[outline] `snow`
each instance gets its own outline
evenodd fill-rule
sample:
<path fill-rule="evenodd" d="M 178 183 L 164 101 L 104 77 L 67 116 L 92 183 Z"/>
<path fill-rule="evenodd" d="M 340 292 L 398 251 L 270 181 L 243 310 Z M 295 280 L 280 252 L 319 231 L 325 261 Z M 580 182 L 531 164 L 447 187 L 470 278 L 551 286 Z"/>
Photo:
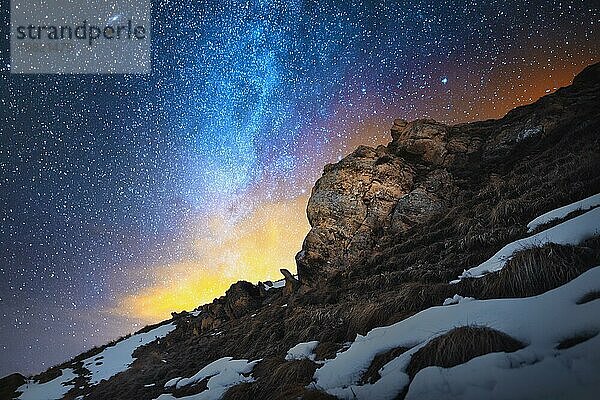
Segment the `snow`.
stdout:
<path fill-rule="evenodd" d="M 567 216 L 569 213 L 580 210 L 588 210 L 595 207 L 600 206 L 600 193 L 568 205 L 556 209 L 539 216 L 527 224 L 528 232 L 531 232 L 540 226 L 557 219 L 561 219 Z"/>
<path fill-rule="evenodd" d="M 458 304 L 462 302 L 471 301 L 475 299 L 471 297 L 464 297 L 457 294 L 450 298 L 444 299 L 443 306 L 449 305 Z"/>
<path fill-rule="evenodd" d="M 265 289 L 265 290 L 276 289 L 285 287 L 285 279 L 280 280 L 272 282 L 270 281 L 264 282 L 262 282 L 262 284 Z M 294 274 L 293 277 L 297 279 L 297 274 Z"/>
<path fill-rule="evenodd" d="M 37 383 L 32 381 L 28 381 L 16 390 L 23 393 L 17 399 L 24 400 L 50 400 L 61 399 L 70 389 L 74 387 L 74 383 L 66 384 L 76 378 L 77 376 L 71 368 L 62 369 L 60 376 L 46 383 Z"/>
<path fill-rule="evenodd" d="M 484 357 L 478 357 L 464 364 L 448 369 L 433 367 L 426 368 L 419 373 L 411 384 L 406 399 L 433 399 L 437 400 L 452 399 L 470 400 L 483 399 L 512 399 L 516 398 L 541 399 L 595 399 L 600 390 L 600 382 L 597 377 L 600 372 L 600 358 L 597 353 L 600 348 L 600 335 L 593 338 L 577 346 L 546 356 L 539 360 L 537 350 L 524 350 L 516 354 L 495 353 Z M 521 364 L 525 366 L 518 368 L 514 367 Z M 586 354 L 591 353 L 591 358 Z M 449 387 L 448 382 L 453 382 Z"/>
<path fill-rule="evenodd" d="M 580 398 L 594 398 L 600 387 L 600 335 L 569 349 L 557 350 L 556 346 L 560 341 L 585 332 L 600 333 L 600 300 L 577 305 L 577 301 L 587 293 L 600 290 L 600 266 L 586 272 L 567 284 L 538 296 L 519 299 L 474 300 L 449 306 L 432 307 L 394 325 L 372 329 L 366 336 L 359 335 L 349 349 L 338 354 L 315 371 L 313 384 L 318 388 L 338 397 L 348 399 L 392 399 L 408 385 L 409 378 L 405 371 L 412 355 L 433 338 L 443 334 L 456 327 L 470 325 L 487 326 L 505 333 L 526 344 L 525 348 L 512 353 L 493 353 L 478 357 L 464 364 L 451 368 L 430 367 L 418 372 L 409 388 L 407 399 L 508 399 L 573 398 L 571 391 L 577 390 Z M 381 379 L 372 384 L 359 385 L 360 379 L 376 355 L 398 347 L 405 347 L 410 349 L 380 368 Z"/>
<path fill-rule="evenodd" d="M 516 251 L 543 245 L 549 243 L 568 245 L 578 244 L 587 239 L 596 235 L 600 234 L 600 207 L 591 210 L 583 214 L 543 231 L 528 237 L 513 242 L 508 244 L 498 251 L 494 256 L 477 266 L 464 271 L 457 280 L 452 281 L 451 283 L 456 283 L 465 278 L 476 278 L 481 277 L 491 272 L 495 272 L 503 268 L 505 264 L 512 256 Z"/>
<path fill-rule="evenodd" d="M 201 310 L 194 310 L 196 311 L 192 311 L 190 314 L 194 317 L 198 317 L 202 312 Z"/>
<path fill-rule="evenodd" d="M 89 384 L 94 385 L 103 380 L 108 380 L 113 376 L 127 369 L 135 359 L 131 356 L 138 347 L 146 345 L 165 336 L 177 327 L 172 323 L 160 326 L 145 333 L 139 333 L 117 343 L 113 346 L 107 347 L 100 353 L 84 360 L 83 365 L 85 369 L 89 370 L 91 373 Z"/>
<path fill-rule="evenodd" d="M 170 387 L 175 386 L 178 381 L 182 379 L 182 377 L 176 377 L 166 382 L 164 386 L 166 388 Z"/>
<path fill-rule="evenodd" d="M 314 353 L 314 349 L 316 348 L 319 343 L 318 341 L 311 341 L 307 342 L 300 343 L 289 349 L 285 357 L 286 360 L 297 360 L 308 359 L 314 361 L 316 356 Z"/>
<path fill-rule="evenodd" d="M 273 282 L 271 282 L 263 283 L 263 287 L 267 290 L 273 289 L 282 288 L 285 286 L 285 279 L 283 279 Z"/>
<path fill-rule="evenodd" d="M 224 357 L 207 365 L 190 378 L 175 378 L 166 383 L 164 387 L 170 387 L 175 386 L 179 388 L 199 382 L 207 378 L 210 378 L 207 383 L 207 389 L 198 394 L 177 398 L 170 394 L 162 394 L 155 400 L 173 400 L 177 399 L 192 400 L 219 400 L 229 388 L 238 384 L 245 382 L 252 382 L 254 378 L 243 374 L 249 374 L 260 360 L 248 362 L 248 360 L 233 360 L 232 357 Z"/>

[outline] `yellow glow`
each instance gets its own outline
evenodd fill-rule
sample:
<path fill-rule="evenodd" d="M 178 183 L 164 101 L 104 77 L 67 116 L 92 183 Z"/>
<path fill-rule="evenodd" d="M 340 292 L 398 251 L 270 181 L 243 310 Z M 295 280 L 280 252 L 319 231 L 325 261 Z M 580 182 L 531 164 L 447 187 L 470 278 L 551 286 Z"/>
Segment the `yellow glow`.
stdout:
<path fill-rule="evenodd" d="M 306 196 L 289 201 L 262 205 L 245 217 L 235 223 L 221 216 L 212 217 L 207 224 L 197 227 L 198 237 L 193 240 L 193 245 L 199 256 L 197 261 L 156 267 L 152 271 L 156 284 L 119 300 L 116 312 L 120 314 L 140 318 L 147 322 L 152 322 L 167 318 L 172 311 L 191 310 L 224 294 L 231 284 L 239 280 L 244 280 L 252 282 L 281 279 L 279 268 L 286 268 L 295 272 L 294 256 L 300 250 L 302 242 L 309 228 L 305 215 Z"/>

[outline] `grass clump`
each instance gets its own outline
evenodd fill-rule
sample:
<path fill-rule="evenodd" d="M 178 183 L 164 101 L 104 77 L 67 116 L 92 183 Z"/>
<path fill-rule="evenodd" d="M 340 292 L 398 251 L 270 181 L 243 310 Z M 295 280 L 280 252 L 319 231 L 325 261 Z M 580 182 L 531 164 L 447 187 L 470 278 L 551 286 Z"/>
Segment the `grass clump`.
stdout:
<path fill-rule="evenodd" d="M 402 347 L 398 347 L 376 355 L 371 364 L 367 370 L 363 375 L 361 379 L 361 384 L 373 384 L 381 378 L 379 371 L 383 366 L 403 353 L 409 349 Z"/>
<path fill-rule="evenodd" d="M 411 379 L 421 370 L 430 366 L 436 366 L 447 368 L 462 364 L 474 358 L 487 354 L 497 352 L 513 352 L 523 348 L 524 344 L 504 333 L 487 327 L 471 326 L 462 326 L 454 329 L 432 340 L 414 354 L 407 368 L 407 372 Z"/>
<path fill-rule="evenodd" d="M 559 350 L 567 349 L 573 347 L 590 339 L 596 336 L 599 332 L 583 332 L 563 340 L 555 347 Z"/>
<path fill-rule="evenodd" d="M 275 400 L 279 399 L 302 398 L 308 393 L 306 387 L 311 383 L 317 364 L 309 360 L 298 360 L 286 361 L 280 358 L 274 357 L 269 357 L 257 364 L 252 374 L 256 382 L 240 384 L 229 389 L 224 396 L 222 400 L 269 399 Z"/>
<path fill-rule="evenodd" d="M 491 298 L 526 297 L 538 295 L 561 286 L 574 279 L 600 262 L 600 251 L 596 248 L 592 248 L 585 246 L 562 245 L 550 243 L 543 246 L 526 249 L 515 253 L 502 270 L 482 278 L 462 281 L 462 283 L 466 295 L 482 299 Z"/>
<path fill-rule="evenodd" d="M 581 298 L 578 300 L 576 304 L 581 305 L 595 300 L 600 299 L 600 291 L 591 291 L 586 294 Z"/>

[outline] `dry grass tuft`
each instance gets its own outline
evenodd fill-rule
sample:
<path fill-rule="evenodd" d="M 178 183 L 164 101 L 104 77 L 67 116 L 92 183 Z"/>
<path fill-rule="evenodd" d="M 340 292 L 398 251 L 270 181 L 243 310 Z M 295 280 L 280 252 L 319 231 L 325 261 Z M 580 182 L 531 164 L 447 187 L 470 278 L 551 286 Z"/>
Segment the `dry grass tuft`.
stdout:
<path fill-rule="evenodd" d="M 595 300 L 600 299 L 600 291 L 591 291 L 593 292 L 589 292 L 586 294 L 580 299 L 577 302 L 578 305 L 584 304 Z"/>
<path fill-rule="evenodd" d="M 407 368 L 407 372 L 412 379 L 420 370 L 430 366 L 436 366 L 447 368 L 462 364 L 476 357 L 486 354 L 496 352 L 513 352 L 524 347 L 522 343 L 515 339 L 503 333 L 487 327 L 467 326 L 456 328 L 443 335 L 432 340 L 414 354 Z"/>
<path fill-rule="evenodd" d="M 285 361 L 279 358 L 271 357 L 264 360 L 257 364 L 252 375 L 256 380 L 255 382 L 238 385 L 228 390 L 223 399 L 228 400 L 263 399 L 279 399 L 300 398 L 308 391 L 304 388 L 312 382 L 312 378 L 317 367 L 315 363 L 309 360 L 301 360 Z"/>
<path fill-rule="evenodd" d="M 270 377 L 271 380 L 275 383 L 282 384 L 280 383 L 299 385 L 304 386 L 308 385 L 311 381 L 317 366 L 315 363 L 309 360 L 304 359 L 302 360 L 294 360 L 285 362 L 275 369 Z"/>
<path fill-rule="evenodd" d="M 404 311 L 420 311 L 429 307 L 439 305 L 443 300 L 452 295 L 452 289 L 445 283 L 436 284 L 418 283 L 408 283 L 399 289 L 396 296 L 395 303 L 402 303 Z"/>
<path fill-rule="evenodd" d="M 172 392 L 173 396 L 178 398 L 181 397 L 191 396 L 205 391 L 208 387 L 207 385 L 209 378 L 206 378 L 201 381 L 191 385 L 184 386 L 180 388 L 175 388 Z"/>
<path fill-rule="evenodd" d="M 498 203 L 491 211 L 491 220 L 493 224 L 517 224 L 523 217 L 523 215 L 527 215 L 530 205 L 526 198 L 520 197 L 522 198 L 509 199 Z"/>
<path fill-rule="evenodd" d="M 328 342 L 320 342 L 316 347 L 314 351 L 316 360 L 319 361 L 327 359 L 331 359 L 335 357 L 336 353 L 341 349 L 343 345 L 339 343 L 327 341 Z"/>
<path fill-rule="evenodd" d="M 461 283 L 467 294 L 477 298 L 522 297 L 534 296 L 563 285 L 567 283 L 600 262 L 600 251 L 586 247 L 551 244 L 547 244 L 541 247 L 536 247 L 517 252 L 507 263 L 503 269 L 498 272 L 479 279 L 467 280 Z"/>
<path fill-rule="evenodd" d="M 596 336 L 599 332 L 584 332 L 562 340 L 555 348 L 559 350 L 567 349 L 573 347 L 590 339 Z"/>
<path fill-rule="evenodd" d="M 326 393 L 315 390 L 306 390 L 303 394 L 300 398 L 300 399 L 305 400 L 335 400 L 338 399 L 334 396 L 330 395 Z"/>
<path fill-rule="evenodd" d="M 453 288 L 446 284 L 438 284 L 418 283 L 412 282 L 401 285 L 388 295 L 371 298 L 353 305 L 347 314 L 348 324 L 347 340 L 353 340 L 357 333 L 364 335 L 373 328 L 392 324 L 409 317 L 417 312 L 432 306 L 439 305 L 446 298 L 452 295 Z"/>
<path fill-rule="evenodd" d="M 254 392 L 254 383 L 242 383 L 228 389 L 223 396 L 221 400 L 253 400 L 257 398 Z"/>
<path fill-rule="evenodd" d="M 397 347 L 383 353 L 377 354 L 366 371 L 361 378 L 361 384 L 366 384 L 368 383 L 373 384 L 381 378 L 379 371 L 383 366 L 389 362 L 403 353 L 408 350 L 407 348 Z"/>

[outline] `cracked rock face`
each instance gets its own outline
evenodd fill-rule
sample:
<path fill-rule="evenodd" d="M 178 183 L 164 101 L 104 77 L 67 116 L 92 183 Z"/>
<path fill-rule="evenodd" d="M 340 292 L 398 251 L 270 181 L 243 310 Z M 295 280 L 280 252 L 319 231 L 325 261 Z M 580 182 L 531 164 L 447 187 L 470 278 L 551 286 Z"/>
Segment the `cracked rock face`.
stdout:
<path fill-rule="evenodd" d="M 359 262 L 367 256 L 383 233 L 390 229 L 405 231 L 415 224 L 424 222 L 447 207 L 447 200 L 455 189 L 452 175 L 445 169 L 454 159 L 456 154 L 474 152 L 477 147 L 472 139 L 451 133 L 452 127 L 429 120 L 418 120 L 410 123 L 399 119 L 395 120 L 391 132 L 393 140 L 388 146 L 380 146 L 375 149 L 363 146 L 339 162 L 325 167 L 323 176 L 317 181 L 307 207 L 307 215 L 312 228 L 305 239 L 302 250 L 296 257 L 300 282 L 311 285 L 323 281 L 333 274 Z"/>
<path fill-rule="evenodd" d="M 431 217 L 447 208 L 450 202 L 450 198 L 456 189 L 451 175 L 444 169 L 436 169 L 429 173 L 425 178 L 425 180 L 416 185 L 409 193 L 399 199 L 394 208 L 391 218 L 392 227 L 396 230 L 405 231 L 414 225 L 420 223 L 427 221 Z"/>
<path fill-rule="evenodd" d="M 303 249 L 297 256 L 299 279 L 306 283 L 324 274 L 328 275 L 358 260 L 362 254 L 373 246 L 373 232 L 383 229 L 392 222 L 390 218 L 399 199 L 411 190 L 415 173 L 411 167 L 400 158 L 395 156 L 384 145 L 377 148 L 360 147 L 353 153 L 336 164 L 326 166 L 324 174 L 316 183 L 307 207 L 307 215 L 312 228 L 305 239 Z"/>

